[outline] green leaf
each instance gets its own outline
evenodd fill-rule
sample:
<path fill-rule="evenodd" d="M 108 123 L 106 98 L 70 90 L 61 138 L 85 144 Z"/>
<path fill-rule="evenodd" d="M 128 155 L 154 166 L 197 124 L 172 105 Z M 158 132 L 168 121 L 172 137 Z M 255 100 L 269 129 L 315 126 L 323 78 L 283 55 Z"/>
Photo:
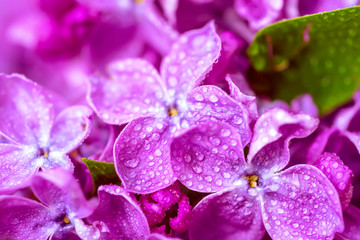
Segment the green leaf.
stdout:
<path fill-rule="evenodd" d="M 304 93 L 310 93 L 319 108 L 321 114 L 326 114 L 351 99 L 360 84 L 360 6 L 301 17 L 276 23 L 259 31 L 247 52 L 252 64 L 253 70 L 249 72 L 248 77 L 257 94 L 265 94 L 273 98 L 282 99 L 289 102 L 293 98 Z"/>
<path fill-rule="evenodd" d="M 89 170 L 93 180 L 94 186 L 94 191 L 96 191 L 99 186 L 102 185 L 110 184 L 110 183 L 119 185 L 122 183 L 121 182 L 115 170 L 114 163 L 95 161 L 90 159 L 84 158 L 80 159 L 85 163 Z"/>

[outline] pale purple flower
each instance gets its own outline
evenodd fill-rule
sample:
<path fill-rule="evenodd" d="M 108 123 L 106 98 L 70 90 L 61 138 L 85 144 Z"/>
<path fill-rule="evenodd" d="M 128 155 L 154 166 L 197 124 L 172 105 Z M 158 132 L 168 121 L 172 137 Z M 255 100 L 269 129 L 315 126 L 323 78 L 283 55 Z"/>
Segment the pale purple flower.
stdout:
<path fill-rule="evenodd" d="M 302 164 L 283 170 L 289 161 L 289 141 L 293 138 L 301 138 L 307 136 L 317 128 L 318 121 L 310 116 L 303 114 L 294 115 L 280 109 L 273 109 L 260 116 L 254 127 L 252 140 L 246 162 L 244 156 L 244 146 L 241 141 L 241 137 L 234 128 L 224 123 L 216 122 L 209 122 L 195 127 L 175 138 L 171 146 L 174 173 L 184 185 L 193 190 L 203 192 L 216 192 L 204 198 L 193 210 L 189 228 L 190 239 L 262 239 L 265 229 L 272 239 L 332 239 L 335 233 L 343 231 L 343 222 L 341 205 L 336 189 L 320 170 L 310 165 Z"/>
<path fill-rule="evenodd" d="M 74 106 L 66 108 L 55 116 L 55 109 L 49 95 L 39 86 L 33 82 L 20 75 L 6 75 L 0 74 L 0 134 L 7 138 L 9 142 L 0 144 L 0 190 L 6 190 L 17 189 L 27 185 L 31 177 L 35 173 L 41 168 L 43 170 L 56 167 L 61 167 L 72 171 L 73 165 L 66 153 L 70 152 L 78 146 L 88 134 L 89 130 L 89 117 L 92 113 L 91 109 L 85 106 Z"/>
<path fill-rule="evenodd" d="M 35 195 L 41 202 L 41 203 L 26 198 L 11 196 L 0 196 L 0 239 L 21 239 L 38 240 L 51 238 L 52 240 L 59 239 L 80 239 L 78 235 L 85 239 L 93 239 L 86 236 L 89 235 L 96 235 L 99 230 L 90 226 L 86 226 L 81 219 L 87 217 L 93 212 L 94 208 L 86 199 L 83 194 L 80 187 L 70 173 L 61 169 L 53 169 L 39 174 L 33 177 L 31 185 L 33 191 Z"/>
<path fill-rule="evenodd" d="M 116 185 L 100 186 L 98 190 L 99 204 L 96 206 L 97 201 L 89 201 L 85 198 L 79 185 L 74 177 L 69 172 L 62 169 L 54 169 L 40 173 L 33 178 L 31 186 L 34 193 L 41 203 L 23 197 L 7 196 L 0 196 L 0 239 L 25 239 L 34 240 L 81 239 L 92 240 L 99 239 L 106 240 L 111 239 L 134 240 L 161 239 L 165 240 L 170 238 L 156 234 L 151 234 L 146 218 L 134 199 L 122 188 Z"/>
<path fill-rule="evenodd" d="M 101 118 L 106 122 L 112 124 L 122 124 L 131 121 L 120 134 L 114 145 L 114 155 L 117 171 L 125 187 L 133 192 L 142 193 L 150 193 L 171 185 L 176 179 L 173 174 L 170 162 L 170 141 L 174 132 L 182 128 L 211 119 L 225 121 L 232 125 L 236 126 L 243 139 L 242 143 L 246 145 L 250 139 L 250 131 L 247 118 L 242 105 L 236 102 L 220 89 L 214 86 L 203 86 L 197 87 L 218 57 L 220 50 L 220 40 L 215 30 L 214 23 L 209 23 L 201 29 L 188 32 L 181 36 L 164 59 L 160 68 L 160 76 L 152 65 L 143 60 L 133 59 L 117 62 L 109 66 L 109 77 L 95 76 L 90 79 L 91 85 L 89 96 L 90 103 Z"/>

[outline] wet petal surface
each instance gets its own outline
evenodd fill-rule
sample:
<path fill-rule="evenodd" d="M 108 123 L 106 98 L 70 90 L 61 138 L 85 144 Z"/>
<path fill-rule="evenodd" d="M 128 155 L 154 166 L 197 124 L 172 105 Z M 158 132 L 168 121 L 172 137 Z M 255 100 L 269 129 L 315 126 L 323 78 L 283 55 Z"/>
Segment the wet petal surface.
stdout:
<path fill-rule="evenodd" d="M 29 181 L 34 173 L 37 172 L 42 163 L 41 159 L 37 159 L 36 149 L 27 148 L 23 148 L 19 146 L 10 144 L 0 144 L 0 190 L 13 189 L 17 189 L 27 185 L 29 185 Z"/>
<path fill-rule="evenodd" d="M 215 240 L 222 239 L 227 240 L 246 239 L 261 240 L 265 232 L 262 220 L 260 205 L 259 203 L 255 198 L 248 195 L 247 192 L 247 187 L 245 187 L 235 189 L 227 190 L 212 194 L 206 197 L 193 209 L 192 216 L 189 227 L 189 233 L 190 239 L 197 240 Z"/>
<path fill-rule="evenodd" d="M 57 226 L 53 220 L 51 214 L 47 208 L 43 205 L 35 201 L 23 198 L 10 196 L 2 196 L 0 199 L 0 239 L 6 239 L 21 240 L 26 239 L 33 240 L 46 239 L 56 230 Z"/>
<path fill-rule="evenodd" d="M 192 128 L 174 139 L 171 145 L 172 163 L 175 175 L 184 185 L 193 190 L 203 192 L 213 192 L 218 191 L 226 187 L 231 186 L 240 178 L 246 166 L 244 158 L 243 148 L 239 134 L 230 126 L 220 122 L 211 121 Z"/>
<path fill-rule="evenodd" d="M 31 185 L 34 193 L 39 200 L 50 208 L 56 209 L 56 212 L 62 212 L 71 214 L 72 215 L 67 217 L 75 217 L 80 218 L 88 216 L 91 212 L 92 209 L 89 206 L 80 186 L 71 173 L 64 170 L 60 168 L 56 169 L 50 170 L 40 173 L 38 175 L 34 176 Z"/>
<path fill-rule="evenodd" d="M 93 214 L 87 219 L 91 222 L 97 221 L 105 224 L 108 230 L 107 232 L 102 233 L 102 239 L 110 240 L 111 239 L 136 240 L 145 240 L 150 234 L 150 232 L 146 218 L 139 207 L 123 188 L 113 185 L 109 185 L 107 186 L 100 186 L 98 190 L 98 195 L 100 200 L 99 205 Z"/>
<path fill-rule="evenodd" d="M 157 118 L 148 117 L 146 118 L 140 118 L 133 121 L 128 124 L 121 133 L 115 143 L 114 148 L 114 154 L 116 170 L 126 188 L 131 192 L 142 193 L 150 193 L 164 188 L 172 184 L 175 180 L 170 161 L 170 141 L 171 134 L 167 121 Z"/>
<path fill-rule="evenodd" d="M 15 74 L 11 75 L 6 75 L 0 74 L 0 132 L 12 140 L 20 144 L 33 145 L 39 144 L 41 148 L 48 144 L 50 130 L 53 119 L 53 106 L 41 87 L 27 79 L 24 76 Z"/>
<path fill-rule="evenodd" d="M 329 153 L 324 153 L 314 164 L 315 167 L 319 168 L 332 183 L 338 192 L 343 209 L 345 209 L 349 204 L 353 193 L 352 178 L 353 173 L 349 167 L 345 165 L 337 155 Z"/>
<path fill-rule="evenodd" d="M 184 94 L 184 96 L 194 87 L 198 85 L 203 79 L 206 73 L 211 69 L 212 65 L 219 56 L 221 47 L 221 41 L 216 32 L 215 27 L 212 21 L 200 29 L 194 30 L 187 32 L 180 36 L 178 40 L 173 45 L 168 55 L 164 59 L 161 66 L 161 75 L 165 81 L 168 89 L 172 90 L 174 93 L 169 95 L 173 96 L 176 94 Z"/>
<path fill-rule="evenodd" d="M 236 102 L 232 99 L 223 91 L 219 88 L 215 86 L 201 86 L 196 88 L 190 92 L 187 99 L 189 106 L 188 120 L 193 123 L 196 124 L 210 120 L 215 120 L 225 122 L 232 126 L 237 130 L 241 137 L 242 146 L 246 146 L 250 142 L 251 136 L 251 131 L 249 126 L 248 117 L 249 119 L 248 113 L 240 104 Z"/>
<path fill-rule="evenodd" d="M 335 233 L 343 231 L 343 222 L 341 204 L 336 190 L 329 180 L 324 176 L 320 170 L 310 165 L 296 165 L 273 177 L 267 184 L 267 188 L 263 195 L 262 213 L 266 230 L 273 239 L 285 240 L 290 239 L 332 239 Z"/>
<path fill-rule="evenodd" d="M 301 114 L 293 115 L 281 109 L 272 109 L 260 116 L 254 127 L 254 134 L 249 151 L 248 158 L 249 164 L 256 166 L 265 170 L 275 172 L 280 170 L 288 164 L 289 160 L 289 141 L 293 138 L 302 138 L 311 134 L 316 128 L 318 124 L 318 120 L 309 116 L 310 115 Z"/>
<path fill-rule="evenodd" d="M 113 63 L 109 68 L 109 78 L 101 76 L 94 76 L 89 79 L 91 86 L 89 90 L 88 97 L 92 105 L 100 118 L 104 121 L 110 124 L 123 124 L 137 118 L 155 114 L 162 111 L 166 114 L 164 107 L 165 89 L 156 69 L 151 64 L 144 60 L 138 59 L 130 59 Z"/>
<path fill-rule="evenodd" d="M 51 130 L 50 151 L 57 151 L 67 153 L 71 151 L 81 144 L 82 141 L 86 138 L 90 131 L 89 127 L 90 123 L 89 117 L 92 113 L 91 109 L 85 106 L 72 106 L 62 111 L 56 118 L 53 126 Z"/>

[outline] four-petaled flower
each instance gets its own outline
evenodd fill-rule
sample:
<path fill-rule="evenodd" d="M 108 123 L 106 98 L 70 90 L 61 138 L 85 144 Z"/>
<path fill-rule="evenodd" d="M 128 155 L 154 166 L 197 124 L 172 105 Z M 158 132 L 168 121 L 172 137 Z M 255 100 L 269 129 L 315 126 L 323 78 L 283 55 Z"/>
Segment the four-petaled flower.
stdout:
<path fill-rule="evenodd" d="M 74 169 L 70 159 L 66 154 L 76 148 L 88 134 L 89 130 L 89 117 L 92 113 L 91 109 L 85 106 L 72 106 L 65 109 L 55 116 L 55 108 L 50 100 L 50 96 L 46 94 L 44 90 L 35 83 L 20 75 L 8 75 L 0 74 L 0 132 L 4 137 L 8 139 L 9 143 L 0 143 L 0 190 L 7 190 L 18 189 L 29 184 L 32 175 L 37 172 L 39 168 L 46 169 L 57 167 L 61 167 L 69 170 Z"/>
<path fill-rule="evenodd" d="M 304 114 L 293 115 L 281 109 L 273 109 L 260 116 L 254 127 L 252 139 L 246 161 L 244 157 L 244 152 L 241 137 L 233 127 L 221 122 L 208 122 L 197 126 L 176 137 L 171 145 L 171 149 L 175 174 L 184 185 L 193 190 L 203 192 L 215 192 L 202 200 L 193 210 L 189 228 L 190 239 L 261 239 L 266 229 L 270 236 L 274 239 L 332 239 L 335 233 L 343 231 L 342 209 L 336 189 L 320 170 L 310 165 L 296 165 L 282 171 L 289 161 L 289 141 L 293 138 L 301 138 L 307 136 L 317 128 L 318 120 Z"/>
<path fill-rule="evenodd" d="M 170 143 L 173 135 L 177 130 L 212 119 L 223 121 L 235 126 L 242 138 L 242 144 L 246 145 L 250 141 L 251 133 L 249 125 L 249 118 L 242 103 L 234 100 L 218 87 L 212 86 L 198 86 L 220 54 L 220 40 L 217 34 L 213 23 L 209 23 L 201 29 L 184 33 L 174 44 L 170 52 L 164 59 L 160 68 L 160 76 L 152 65 L 143 60 L 135 59 L 116 62 L 109 67 L 109 78 L 95 76 L 90 79 L 89 101 L 99 116 L 106 122 L 112 124 L 121 124 L 130 122 L 120 134 L 114 145 L 114 154 L 116 169 L 124 185 L 129 191 L 137 193 L 151 193 L 171 185 L 175 180 L 170 158 Z"/>

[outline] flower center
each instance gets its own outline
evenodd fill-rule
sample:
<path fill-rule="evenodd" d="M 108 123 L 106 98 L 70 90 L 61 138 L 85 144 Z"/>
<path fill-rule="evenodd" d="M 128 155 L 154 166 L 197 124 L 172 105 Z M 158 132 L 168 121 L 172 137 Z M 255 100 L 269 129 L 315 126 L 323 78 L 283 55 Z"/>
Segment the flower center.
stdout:
<path fill-rule="evenodd" d="M 69 218 L 65 215 L 63 218 L 63 223 L 67 225 L 67 224 L 71 223 L 70 222 Z"/>
<path fill-rule="evenodd" d="M 254 175 L 250 175 L 246 176 L 246 178 L 250 187 L 253 188 L 257 187 L 258 186 L 258 182 L 259 178 L 257 175 L 253 174 Z"/>
<path fill-rule="evenodd" d="M 39 158 L 40 157 L 48 158 L 49 152 L 48 150 L 40 148 L 38 154 Z"/>
<path fill-rule="evenodd" d="M 172 105 L 167 107 L 167 112 L 168 116 L 173 117 L 177 115 L 178 115 L 178 110 L 176 106 L 177 105 Z"/>

